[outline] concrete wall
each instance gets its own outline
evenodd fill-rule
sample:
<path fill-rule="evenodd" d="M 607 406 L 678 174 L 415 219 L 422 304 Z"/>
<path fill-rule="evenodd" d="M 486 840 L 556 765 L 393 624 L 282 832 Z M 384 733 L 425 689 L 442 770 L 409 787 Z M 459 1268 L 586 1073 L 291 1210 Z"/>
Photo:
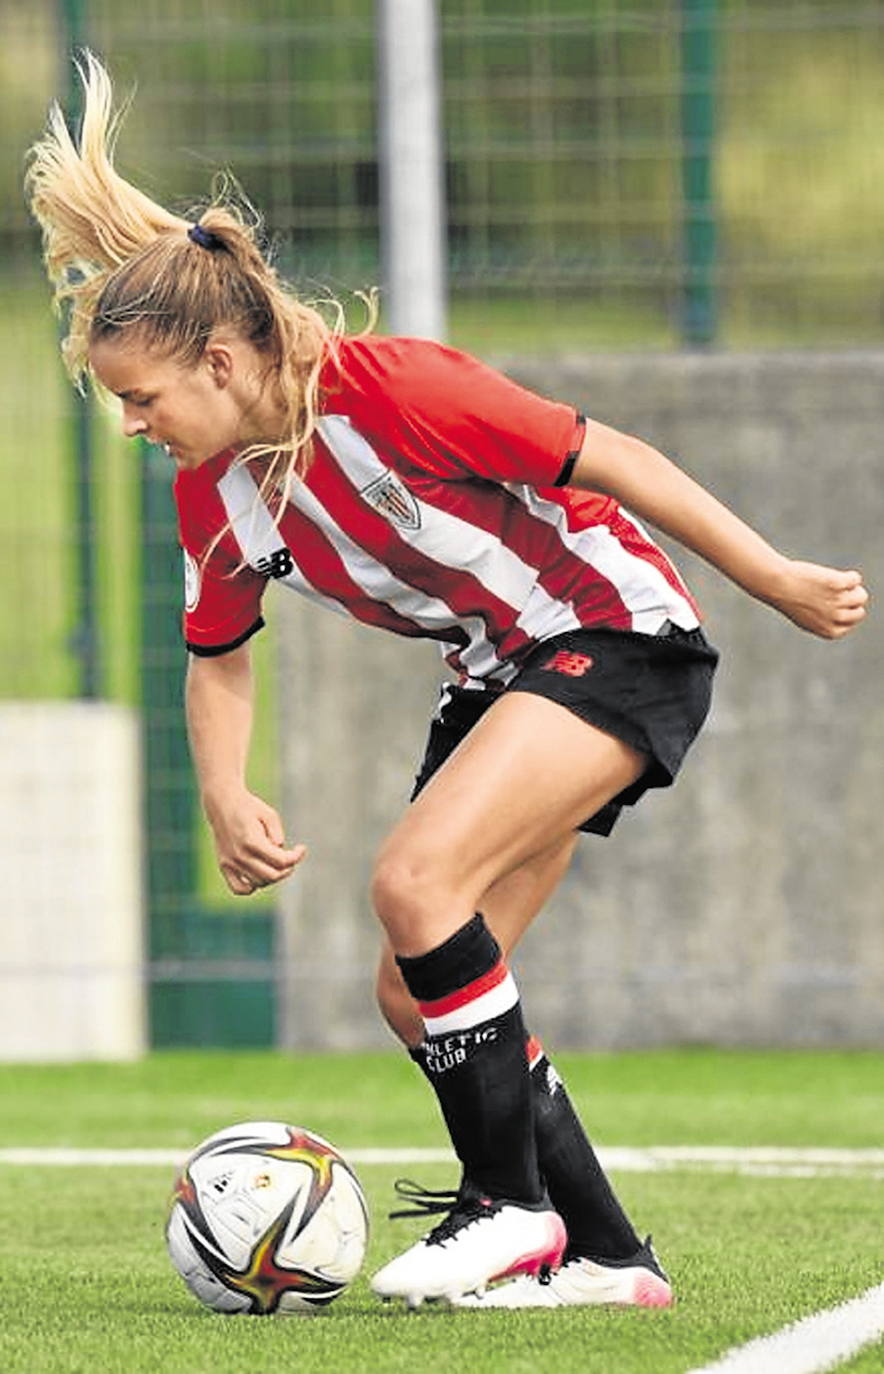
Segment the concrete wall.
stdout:
<path fill-rule="evenodd" d="M 884 646 L 875 614 L 858 634 L 838 645 L 812 640 L 681 552 L 678 559 L 706 611 L 708 631 L 724 653 L 713 716 L 674 790 L 650 795 L 607 841 L 585 837 L 569 878 L 525 940 L 516 962 L 529 1024 L 554 1047 L 610 1047 L 681 1043 L 817 1045 L 884 1044 Z M 643 436 L 674 457 L 784 550 L 797 556 L 863 568 L 872 591 L 884 584 L 884 354 L 765 356 L 647 356 L 501 360 L 506 370 L 529 386 L 580 405 L 596 418 Z M 434 650 L 363 630 L 280 594 L 273 613 L 284 621 L 282 717 L 288 816 L 314 851 L 299 880 L 286 885 L 280 941 L 286 986 L 284 1042 L 339 1047 L 391 1043 L 372 1006 L 371 971 L 378 939 L 365 895 L 372 851 L 405 799 L 439 676 Z"/>
<path fill-rule="evenodd" d="M 138 729 L 135 713 L 110 704 L 73 702 L 24 703 L 0 702 L 0 1059 L 11 1061 L 131 1059 L 146 1048 L 143 973 L 143 916 Z"/>

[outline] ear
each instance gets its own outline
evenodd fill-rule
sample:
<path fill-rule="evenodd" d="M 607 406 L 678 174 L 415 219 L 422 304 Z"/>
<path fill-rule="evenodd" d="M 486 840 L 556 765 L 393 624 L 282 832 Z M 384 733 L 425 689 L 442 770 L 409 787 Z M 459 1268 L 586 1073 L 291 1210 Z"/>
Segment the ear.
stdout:
<path fill-rule="evenodd" d="M 230 384 L 234 368 L 234 355 L 232 349 L 225 343 L 221 341 L 214 341 L 208 344 L 204 352 L 202 361 L 207 368 L 216 386 L 220 389 L 224 389 Z"/>

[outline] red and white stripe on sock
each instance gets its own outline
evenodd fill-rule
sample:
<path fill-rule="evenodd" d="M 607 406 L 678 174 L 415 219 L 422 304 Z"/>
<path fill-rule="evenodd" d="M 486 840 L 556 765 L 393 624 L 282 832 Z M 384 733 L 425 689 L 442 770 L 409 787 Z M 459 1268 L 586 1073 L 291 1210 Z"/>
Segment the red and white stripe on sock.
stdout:
<path fill-rule="evenodd" d="M 526 1041 L 526 1055 L 528 1062 L 529 1071 L 533 1071 L 544 1056 L 544 1052 L 543 1045 L 535 1035 L 529 1035 Z"/>
<path fill-rule="evenodd" d="M 515 982 L 503 959 L 499 958 L 491 969 L 463 987 L 433 1001 L 419 1001 L 418 1006 L 425 1023 L 428 1036 L 437 1037 L 470 1029 L 496 1019 L 519 1003 L 519 995 Z"/>

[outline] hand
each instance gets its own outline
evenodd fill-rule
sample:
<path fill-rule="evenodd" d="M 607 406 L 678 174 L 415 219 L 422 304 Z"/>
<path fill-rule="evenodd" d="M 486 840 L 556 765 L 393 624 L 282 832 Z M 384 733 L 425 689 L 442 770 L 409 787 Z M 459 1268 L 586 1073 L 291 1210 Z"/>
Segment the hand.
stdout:
<path fill-rule="evenodd" d="M 862 581 L 862 574 L 856 570 L 844 571 L 805 562 L 789 561 L 786 566 L 782 587 L 768 598 L 770 603 L 801 628 L 822 638 L 838 639 L 855 629 L 865 617 L 870 596 Z"/>
<path fill-rule="evenodd" d="M 243 790 L 205 803 L 206 811 L 214 835 L 219 867 L 231 891 L 237 895 L 249 895 L 257 890 L 279 882 L 288 877 L 307 854 L 307 848 L 302 844 L 287 848 L 281 819 L 275 810 L 252 793 Z"/>

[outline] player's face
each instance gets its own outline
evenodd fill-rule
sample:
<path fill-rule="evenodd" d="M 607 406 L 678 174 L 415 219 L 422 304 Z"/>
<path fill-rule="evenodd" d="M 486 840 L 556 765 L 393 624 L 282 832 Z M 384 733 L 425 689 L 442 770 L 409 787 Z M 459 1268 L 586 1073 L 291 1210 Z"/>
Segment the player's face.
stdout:
<path fill-rule="evenodd" d="M 122 429 L 125 437 L 141 437 L 165 447 L 180 469 L 195 469 L 217 452 L 241 445 L 245 439 L 244 411 L 241 389 L 231 383 L 231 350 L 209 348 L 195 365 L 183 364 L 131 340 L 107 339 L 94 344 L 90 350 L 90 363 L 99 382 L 122 401 Z"/>

